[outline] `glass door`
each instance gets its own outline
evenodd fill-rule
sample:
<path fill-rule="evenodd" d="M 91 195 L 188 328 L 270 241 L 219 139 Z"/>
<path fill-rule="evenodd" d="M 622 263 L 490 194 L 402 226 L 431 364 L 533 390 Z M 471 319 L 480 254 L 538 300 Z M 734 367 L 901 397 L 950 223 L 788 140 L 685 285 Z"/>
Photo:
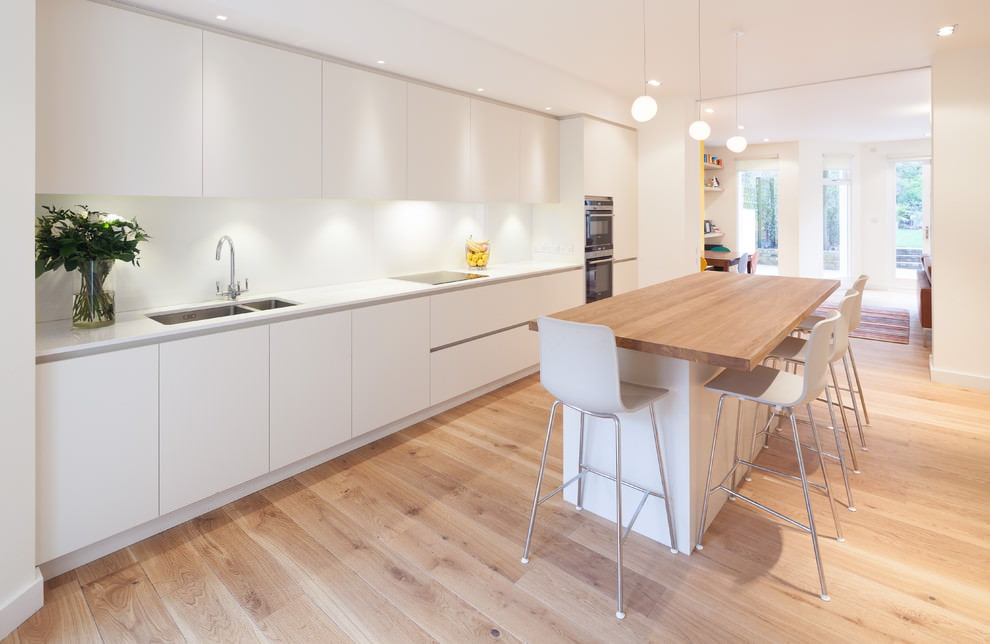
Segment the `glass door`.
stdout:
<path fill-rule="evenodd" d="M 824 276 L 841 278 L 849 275 L 849 237 L 851 201 L 851 173 L 848 167 L 832 168 L 826 166 L 823 170 L 823 272 Z"/>
<path fill-rule="evenodd" d="M 752 247 L 757 250 L 757 264 L 754 272 L 765 274 L 777 274 L 778 270 L 778 173 L 776 169 L 755 169 L 738 171 L 739 192 L 738 223 L 740 246 L 746 246 L 750 236 L 755 237 Z"/>
<path fill-rule="evenodd" d="M 930 253 L 930 201 L 931 167 L 929 159 L 908 159 L 894 162 L 895 199 L 894 204 L 895 275 L 897 279 L 915 279 L 916 273 L 921 267 L 921 255 Z"/>

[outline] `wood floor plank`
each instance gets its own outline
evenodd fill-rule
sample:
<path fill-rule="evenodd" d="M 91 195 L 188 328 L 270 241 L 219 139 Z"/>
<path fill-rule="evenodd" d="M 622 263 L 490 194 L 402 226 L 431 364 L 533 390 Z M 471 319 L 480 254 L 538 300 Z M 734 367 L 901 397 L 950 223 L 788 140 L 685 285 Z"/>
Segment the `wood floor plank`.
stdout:
<path fill-rule="evenodd" d="M 262 621 L 261 627 L 271 642 L 291 644 L 345 644 L 353 641 L 323 612 L 307 597 L 303 596 L 294 599 L 271 614 Z"/>
<path fill-rule="evenodd" d="M 230 642 L 247 643 L 252 642 L 263 643 L 267 641 L 246 612 L 241 607 L 233 596 L 215 575 L 211 572 L 160 595 L 163 602 L 179 629 L 189 642 L 212 642 L 221 643 Z"/>
<path fill-rule="evenodd" d="M 214 572 L 256 622 L 263 619 L 303 593 L 298 585 L 278 564 L 271 555 L 252 540 L 230 519 L 221 508 L 195 519 L 185 524 L 191 532 L 190 537 L 197 550 Z"/>
<path fill-rule="evenodd" d="M 178 526 L 133 544 L 129 549 L 159 593 L 164 594 L 170 593 L 191 583 L 213 574 L 190 540 L 188 526 Z"/>
<path fill-rule="evenodd" d="M 44 606 L 33 615 L 8 637 L 3 640 L 4 644 L 43 644 L 53 642 L 70 642 L 82 644 L 97 644 L 103 641 L 89 607 L 85 599 L 75 571 L 70 571 L 46 581 L 44 587 Z"/>
<path fill-rule="evenodd" d="M 309 535 L 267 498 L 278 499 L 292 492 L 283 486 L 274 486 L 265 491 L 265 496 L 255 494 L 229 505 L 226 510 L 252 538 L 263 545 L 297 581 L 306 594 L 352 641 L 373 643 L 397 641 L 414 643 L 431 641 L 429 636 L 405 615 L 330 552 Z"/>
<path fill-rule="evenodd" d="M 492 630 L 500 630 L 499 625 L 492 622 L 414 565 L 383 547 L 375 535 L 370 535 L 349 520 L 348 516 L 312 492 L 301 488 L 298 492 L 282 498 L 276 503 L 331 552 L 344 553 L 343 561 L 351 567 L 366 581 L 380 592 L 387 592 L 396 606 L 413 619 L 433 637 L 442 642 L 490 642 Z M 503 637 L 499 641 L 515 641 L 513 637 Z"/>
<path fill-rule="evenodd" d="M 82 587 L 104 642 L 186 642 L 139 564 L 135 564 L 129 567 L 101 578 Z"/>

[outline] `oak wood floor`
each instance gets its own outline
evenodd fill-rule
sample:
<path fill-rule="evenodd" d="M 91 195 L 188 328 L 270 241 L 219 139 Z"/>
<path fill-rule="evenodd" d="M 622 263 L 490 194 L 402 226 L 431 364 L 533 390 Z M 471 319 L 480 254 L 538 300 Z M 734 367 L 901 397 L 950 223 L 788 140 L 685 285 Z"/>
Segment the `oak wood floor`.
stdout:
<path fill-rule="evenodd" d="M 821 540 L 831 602 L 820 601 L 808 536 L 738 503 L 728 503 L 707 534 L 705 551 L 684 557 L 633 533 L 626 544 L 626 620 L 614 618 L 614 532 L 609 523 L 555 500 L 542 506 L 530 564 L 522 566 L 520 558 L 549 400 L 535 375 L 47 582 L 44 608 L 1 643 L 66 642 L 569 642 L 779 641 L 784 642 L 990 642 L 990 503 L 990 394 L 929 383 L 926 353 L 916 326 L 910 346 L 854 339 L 871 413 L 870 450 L 860 454 L 862 473 L 853 480 L 857 512 L 840 511 L 847 542 Z M 749 491 L 786 507 L 802 508 L 791 485 L 755 475 Z M 817 514 L 826 536 L 835 533 L 820 500 Z M 548 466 L 559 475 L 560 459 L 554 456 Z"/>

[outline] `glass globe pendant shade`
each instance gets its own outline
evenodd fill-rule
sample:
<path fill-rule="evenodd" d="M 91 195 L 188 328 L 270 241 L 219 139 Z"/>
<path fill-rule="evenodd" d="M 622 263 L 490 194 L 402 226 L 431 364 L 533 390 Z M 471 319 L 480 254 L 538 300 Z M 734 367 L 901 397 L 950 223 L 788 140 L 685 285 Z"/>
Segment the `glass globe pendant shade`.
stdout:
<path fill-rule="evenodd" d="M 689 136 L 693 139 L 699 141 L 703 141 L 707 139 L 711 133 L 711 127 L 703 120 L 697 120 L 690 124 L 689 129 Z"/>
<path fill-rule="evenodd" d="M 641 95 L 633 103 L 631 109 L 631 113 L 634 119 L 639 122 L 645 122 L 650 120 L 656 115 L 658 108 L 656 101 L 651 97 L 647 95 Z"/>
<path fill-rule="evenodd" d="M 726 142 L 726 147 L 731 151 L 735 153 L 743 152 L 747 146 L 747 142 L 744 137 L 737 135 L 729 138 Z"/>

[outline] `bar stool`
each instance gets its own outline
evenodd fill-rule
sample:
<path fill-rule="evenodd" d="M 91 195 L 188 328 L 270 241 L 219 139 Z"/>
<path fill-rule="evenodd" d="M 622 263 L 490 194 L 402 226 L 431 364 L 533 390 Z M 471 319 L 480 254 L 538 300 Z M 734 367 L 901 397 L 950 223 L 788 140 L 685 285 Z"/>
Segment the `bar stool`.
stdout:
<path fill-rule="evenodd" d="M 653 496 L 663 500 L 666 512 L 672 553 L 677 553 L 672 511 L 667 496 L 668 489 L 663 464 L 658 427 L 653 404 L 668 393 L 668 389 L 645 386 L 622 381 L 619 372 L 615 335 L 608 326 L 572 322 L 546 317 L 538 317 L 541 385 L 556 398 L 551 408 L 522 561 L 528 563 L 537 507 L 577 480 L 578 484 L 578 510 L 582 508 L 585 476 L 594 474 L 615 482 L 616 506 L 617 572 L 617 618 L 624 619 L 622 568 L 623 542 L 631 530 L 648 497 Z M 619 414 L 637 413 L 645 407 L 649 408 L 662 492 L 648 489 L 621 479 L 621 425 Z M 578 474 L 545 496 L 540 496 L 556 410 L 562 405 L 580 413 L 579 458 Z M 590 416 L 612 420 L 615 428 L 615 474 L 601 471 L 587 464 L 585 458 L 585 416 Z M 643 496 L 626 529 L 623 531 L 622 486 L 638 490 Z"/>
<path fill-rule="evenodd" d="M 720 394 L 714 429 L 696 548 L 703 550 L 703 536 L 710 496 L 717 490 L 722 490 L 795 526 L 811 535 L 821 589 L 820 598 L 829 601 L 821 559 L 816 528 L 808 486 L 822 490 L 828 499 L 836 529 L 837 541 L 844 541 L 833 501 L 816 426 L 809 404 L 826 388 L 826 370 L 830 350 L 839 316 L 838 312 L 833 312 L 829 317 L 817 323 L 812 329 L 808 345 L 803 376 L 759 365 L 749 372 L 730 369 L 725 369 L 706 384 L 706 389 Z M 733 466 L 717 485 L 712 488 L 712 474 L 723 404 L 727 396 L 770 406 L 776 411 L 785 413 L 790 419 L 799 473 L 799 477 L 750 462 L 751 454 L 744 459 L 739 456 L 737 448 Z M 742 494 L 735 490 L 735 473 L 740 466 L 800 481 L 804 497 L 807 515 L 806 525 Z M 808 482 L 794 410 L 799 405 L 806 406 L 811 422 L 811 432 L 823 478 L 823 484 Z"/>
<path fill-rule="evenodd" d="M 847 444 L 853 464 L 853 472 L 860 473 L 859 466 L 842 395 L 835 369 L 835 363 L 841 361 L 845 369 L 847 381 L 850 381 L 849 363 L 846 357 L 849 344 L 848 333 L 848 326 L 859 295 L 859 291 L 848 289 L 839 305 L 839 318 L 836 324 L 833 341 L 828 359 L 828 367 L 831 383 L 836 392 L 836 399 L 842 421 Z M 787 365 L 804 365 L 807 359 L 808 341 L 802 338 L 790 336 L 779 343 L 770 353 L 765 361 L 772 360 L 783 361 Z M 839 462 L 846 490 L 849 511 L 856 511 L 854 503 L 845 460 L 834 415 L 832 396 L 827 384 L 824 391 L 836 445 L 837 454 L 836 458 Z M 858 409 L 854 402 L 855 420 L 862 434 L 862 426 Z"/>
<path fill-rule="evenodd" d="M 870 426 L 870 420 L 856 363 L 852 343 L 850 343 L 848 349 L 849 363 L 851 364 L 854 380 L 848 381 L 849 387 L 847 388 L 854 403 L 857 395 L 859 398 L 859 406 L 862 411 L 862 425 Z M 869 278 L 866 274 L 861 274 L 850 288 L 859 291 L 855 308 L 849 318 L 848 327 L 850 333 L 859 326 L 861 319 L 862 301 L 865 285 Z M 798 326 L 796 330 L 806 334 L 816 322 L 821 320 L 824 316 L 808 315 Z M 865 442 L 865 434 L 861 433 L 861 447 L 864 451 L 868 449 Z"/>

